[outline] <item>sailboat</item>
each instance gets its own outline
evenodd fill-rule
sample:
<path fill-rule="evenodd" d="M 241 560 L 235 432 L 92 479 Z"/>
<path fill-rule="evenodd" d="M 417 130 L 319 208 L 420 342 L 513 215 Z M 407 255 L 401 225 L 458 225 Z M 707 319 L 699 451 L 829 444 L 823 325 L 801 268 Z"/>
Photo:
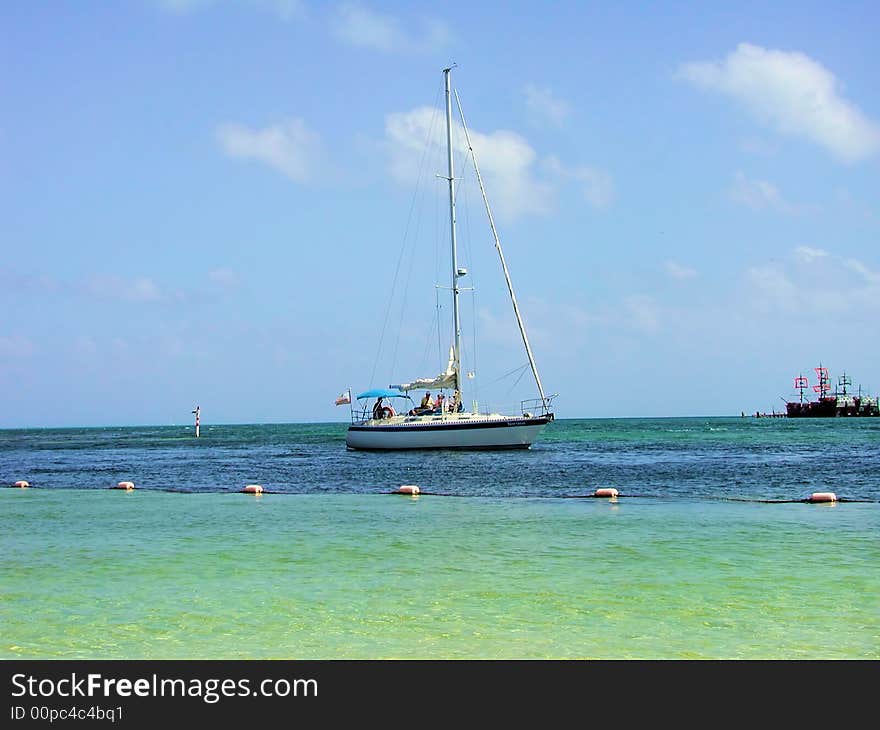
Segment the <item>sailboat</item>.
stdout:
<path fill-rule="evenodd" d="M 446 129 L 451 254 L 452 325 L 454 338 L 446 368 L 434 378 L 422 378 L 384 388 L 375 388 L 359 393 L 351 404 L 352 421 L 347 431 L 346 446 L 350 449 L 369 450 L 440 449 L 527 449 L 554 418 L 551 406 L 554 396 L 545 394 L 518 305 L 457 93 L 456 100 L 467 144 L 506 282 L 508 292 L 539 397 L 522 401 L 518 413 L 508 414 L 465 410 L 462 392 L 460 296 L 462 277 L 467 276 L 467 269 L 459 267 L 456 236 L 455 177 L 453 160 L 451 67 L 444 70 Z M 425 391 L 427 397 L 431 392 L 448 391 L 451 395 L 439 407 L 432 403 L 416 407 L 410 396 L 410 391 Z M 401 412 L 394 410 L 395 402 Z"/>

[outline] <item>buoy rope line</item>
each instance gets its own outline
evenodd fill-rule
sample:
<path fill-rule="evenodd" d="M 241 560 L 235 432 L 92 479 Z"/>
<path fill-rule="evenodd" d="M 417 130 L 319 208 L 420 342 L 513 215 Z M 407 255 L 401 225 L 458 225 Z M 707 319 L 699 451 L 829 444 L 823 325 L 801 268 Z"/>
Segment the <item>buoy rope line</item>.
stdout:
<path fill-rule="evenodd" d="M 679 497 L 672 495 L 625 493 L 619 493 L 615 498 L 663 499 L 668 500 L 680 500 L 685 501 L 691 499 L 695 501 L 726 501 L 762 504 L 828 503 L 840 502 L 845 503 L 880 503 L 880 499 L 866 499 L 839 497 L 833 499 L 817 500 L 810 497 L 798 499 L 768 499 L 713 496 L 699 496 L 695 498 Z M 569 499 L 603 498 L 608 499 L 606 495 L 594 494 L 583 494 L 579 495 L 560 495 L 558 498 Z"/>
<path fill-rule="evenodd" d="M 797 499 L 767 499 L 712 496 L 683 497 L 672 495 L 628 493 L 606 494 L 597 493 L 589 494 L 530 495 L 464 494 L 425 490 L 420 488 L 410 491 L 399 487 L 390 491 L 370 492 L 351 492 L 347 491 L 325 492 L 320 494 L 353 495 L 418 495 L 446 497 L 506 499 L 601 499 L 611 500 L 630 499 L 663 499 L 671 501 L 713 501 L 761 504 L 788 504 L 805 503 L 812 504 L 857 503 L 880 504 L 880 499 L 866 499 L 834 496 L 834 499 L 814 499 L 826 493 L 817 493 L 809 497 Z M 235 494 L 300 496 L 318 494 L 318 492 L 292 492 L 272 490 L 264 488 L 251 490 L 246 488 L 191 490 L 172 487 L 138 487 L 136 491 L 147 491 L 180 494 Z M 106 487 L 56 487 L 42 488 L 46 491 L 127 490 L 117 484 Z M 40 489 L 39 484 L 29 483 L 28 489 Z M 12 484 L 6 487 L 26 491 Z M 126 491 L 135 491 L 133 487 Z"/>

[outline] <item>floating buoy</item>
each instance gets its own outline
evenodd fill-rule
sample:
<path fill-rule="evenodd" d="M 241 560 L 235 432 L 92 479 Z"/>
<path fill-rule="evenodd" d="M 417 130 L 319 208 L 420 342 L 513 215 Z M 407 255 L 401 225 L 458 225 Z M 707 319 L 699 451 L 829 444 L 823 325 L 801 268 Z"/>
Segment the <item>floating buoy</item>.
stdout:
<path fill-rule="evenodd" d="M 256 484 L 251 484 L 245 486 L 242 492 L 248 494 L 263 494 L 263 486 Z"/>
<path fill-rule="evenodd" d="M 129 481 L 123 481 L 119 482 L 115 488 L 128 491 L 134 490 L 135 486 L 133 482 Z"/>
<path fill-rule="evenodd" d="M 21 480 L 14 482 L 13 487 L 20 488 L 26 488 L 30 487 L 30 485 L 28 481 L 22 480 Z"/>
<path fill-rule="evenodd" d="M 420 488 L 415 485 L 403 485 L 398 488 L 397 492 L 398 494 L 417 495 L 420 493 Z"/>
<path fill-rule="evenodd" d="M 839 500 L 834 492 L 817 492 L 812 494 L 807 501 L 813 503 L 819 503 L 836 502 Z"/>
<path fill-rule="evenodd" d="M 606 498 L 614 498 L 618 497 L 619 493 L 616 488 L 600 488 L 595 490 L 594 495 L 595 497 Z"/>

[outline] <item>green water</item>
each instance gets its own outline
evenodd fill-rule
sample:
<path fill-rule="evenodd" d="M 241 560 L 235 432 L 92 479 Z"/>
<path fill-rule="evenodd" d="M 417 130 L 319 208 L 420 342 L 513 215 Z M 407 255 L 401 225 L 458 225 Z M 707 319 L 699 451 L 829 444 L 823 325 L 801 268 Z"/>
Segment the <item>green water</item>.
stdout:
<path fill-rule="evenodd" d="M 144 491 L 0 490 L 0 655 L 4 658 L 279 658 L 290 659 L 421 658 L 880 658 L 880 510 L 875 502 L 816 505 L 638 498 L 596 500 L 334 494 L 306 495 L 174 494 Z"/>

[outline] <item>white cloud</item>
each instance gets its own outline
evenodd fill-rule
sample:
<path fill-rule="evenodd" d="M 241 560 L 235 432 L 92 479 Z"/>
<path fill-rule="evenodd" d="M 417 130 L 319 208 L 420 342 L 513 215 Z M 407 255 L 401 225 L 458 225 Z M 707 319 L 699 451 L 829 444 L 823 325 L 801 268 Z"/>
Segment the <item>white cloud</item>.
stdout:
<path fill-rule="evenodd" d="M 308 128 L 305 122 L 299 118 L 294 118 L 285 122 L 262 129 L 250 129 L 235 123 L 228 123 L 220 126 L 216 133 L 217 139 L 226 154 L 232 158 L 257 160 L 274 168 L 289 178 L 300 183 L 308 182 L 314 176 L 322 147 L 319 135 Z"/>
<path fill-rule="evenodd" d="M 829 255 L 827 251 L 820 249 L 803 246 L 801 246 L 794 249 L 795 259 L 799 262 L 808 265 L 819 259 L 827 257 Z"/>
<path fill-rule="evenodd" d="M 511 131 L 499 130 L 486 134 L 469 129 L 471 140 L 493 209 L 501 217 L 512 219 L 525 214 L 544 214 L 552 209 L 552 185 L 536 178 L 535 163 L 538 155 L 523 137 Z M 439 122 L 432 108 L 422 107 L 409 112 L 392 114 L 387 117 L 385 130 L 391 156 L 391 172 L 399 181 L 410 182 L 415 180 L 426 141 Z M 454 123 L 453 146 L 457 156 L 468 152 L 460 124 Z"/>
<path fill-rule="evenodd" d="M 339 6 L 332 32 L 339 40 L 350 45 L 388 53 L 402 52 L 407 53 L 429 52 L 442 48 L 448 41 L 450 35 L 444 22 L 434 19 L 423 20 L 418 30 L 406 30 L 396 16 L 380 14 L 356 3 L 346 3 Z"/>
<path fill-rule="evenodd" d="M 724 60 L 687 63 L 679 67 L 678 76 L 701 88 L 723 93 L 739 101 L 760 121 L 776 128 L 779 132 L 808 139 L 826 148 L 843 161 L 854 162 L 868 157 L 880 149 L 880 125 L 865 116 L 854 104 L 841 96 L 838 81 L 832 72 L 803 53 L 768 49 L 742 42 Z"/>
<path fill-rule="evenodd" d="M 796 207 L 784 200 L 777 187 L 768 181 L 755 179 L 749 179 L 739 170 L 736 174 L 734 182 L 729 190 L 729 196 L 732 200 L 755 210 L 770 209 L 788 213 L 796 213 Z"/>
<path fill-rule="evenodd" d="M 672 260 L 667 260 L 664 264 L 665 271 L 672 279 L 683 280 L 692 279 L 697 276 L 697 271 L 694 269 L 680 264 Z"/>
<path fill-rule="evenodd" d="M 563 100 L 556 98 L 548 88 L 541 88 L 532 84 L 528 84 L 523 88 L 526 99 L 526 105 L 533 119 L 540 122 L 547 122 L 556 127 L 561 127 L 569 114 L 570 110 L 569 104 Z"/>
<path fill-rule="evenodd" d="M 746 302 L 763 313 L 778 312 L 816 321 L 842 316 L 872 317 L 880 313 L 880 274 L 856 259 L 839 257 L 826 251 L 802 246 L 794 249 L 790 258 L 751 268 L 746 273 Z"/>
<path fill-rule="evenodd" d="M 485 133 L 469 128 L 470 137 L 493 211 L 500 218 L 512 220 L 524 215 L 543 215 L 553 211 L 558 190 L 563 185 L 580 191 L 586 201 L 595 208 L 605 208 L 613 202 L 616 194 L 614 182 L 610 174 L 602 169 L 588 166 L 567 166 L 551 155 L 540 159 L 536 151 L 523 136 L 513 131 L 501 130 Z M 421 169 L 446 169 L 445 134 L 440 147 L 431 147 L 428 152 L 436 156 L 426 162 L 424 158 L 427 140 L 438 140 L 444 123 L 442 113 L 428 107 L 420 107 L 411 111 L 391 114 L 386 117 L 385 133 L 391 173 L 400 182 L 415 183 Z M 453 147 L 456 160 L 468 159 L 469 155 L 463 129 L 459 122 L 453 121 Z M 473 174 L 469 159 L 463 167 L 456 168 L 456 175 Z"/>
<path fill-rule="evenodd" d="M 843 261 L 844 266 L 848 269 L 858 274 L 865 283 L 874 286 L 880 285 L 880 273 L 869 269 L 863 262 L 850 258 Z"/>

